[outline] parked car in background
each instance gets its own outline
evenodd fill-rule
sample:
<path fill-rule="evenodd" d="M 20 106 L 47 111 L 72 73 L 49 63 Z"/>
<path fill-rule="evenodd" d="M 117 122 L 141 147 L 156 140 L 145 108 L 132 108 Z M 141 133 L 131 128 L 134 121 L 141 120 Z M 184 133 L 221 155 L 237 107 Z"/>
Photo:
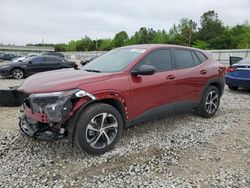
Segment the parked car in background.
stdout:
<path fill-rule="evenodd" d="M 81 65 L 84 66 L 88 63 L 95 59 L 97 57 L 89 57 L 82 59 L 80 62 Z"/>
<path fill-rule="evenodd" d="M 11 76 L 16 79 L 20 79 L 31 75 L 36 73 L 41 72 L 59 69 L 66 68 L 77 68 L 78 66 L 75 62 L 69 61 L 65 59 L 58 57 L 52 56 L 48 56 L 42 55 L 44 56 L 36 56 L 28 58 L 21 62 L 15 63 L 10 63 L 0 66 L 0 75 L 3 76 Z"/>
<path fill-rule="evenodd" d="M 226 70 L 225 80 L 227 85 L 228 85 L 229 89 L 233 90 L 237 90 L 240 87 L 246 88 L 250 88 L 250 58 L 245 58 L 240 60 L 236 63 L 230 63 L 231 65 Z"/>
<path fill-rule="evenodd" d="M 92 154 L 101 154 L 111 149 L 117 142 L 120 138 L 124 129 L 129 126 L 154 118 L 167 112 L 176 112 L 176 110 L 191 109 L 196 109 L 197 113 L 203 117 L 210 118 L 217 112 L 224 87 L 224 73 L 225 67 L 216 61 L 207 53 L 197 49 L 180 46 L 170 45 L 149 45 L 143 45 L 127 46 L 110 51 L 92 61 L 79 70 L 72 70 L 52 71 L 35 75 L 25 80 L 18 91 L 25 93 L 28 97 L 24 102 L 24 113 L 20 120 L 20 128 L 22 132 L 31 137 L 44 140 L 56 140 L 66 137 L 70 140 L 73 140 L 79 148 Z"/>
<path fill-rule="evenodd" d="M 14 58 L 10 61 L 13 63 L 21 62 L 27 58 L 27 56 L 23 56 L 21 57 Z"/>
<path fill-rule="evenodd" d="M 18 56 L 15 56 L 17 55 L 12 54 L 0 54 L 0 61 L 10 61 Z"/>
<path fill-rule="evenodd" d="M 21 62 L 28 58 L 35 56 L 38 56 L 33 54 L 32 55 L 24 56 L 15 58 L 11 60 L 12 63 L 16 63 Z"/>
<path fill-rule="evenodd" d="M 65 58 L 65 57 L 62 53 L 58 52 L 47 52 L 42 55 L 48 55 L 55 56 L 63 58 Z"/>

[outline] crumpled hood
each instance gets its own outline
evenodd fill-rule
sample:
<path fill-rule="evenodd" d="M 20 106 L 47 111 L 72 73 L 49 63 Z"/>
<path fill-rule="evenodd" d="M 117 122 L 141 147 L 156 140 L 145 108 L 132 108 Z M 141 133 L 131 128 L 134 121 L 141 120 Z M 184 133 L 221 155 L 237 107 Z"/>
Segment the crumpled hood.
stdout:
<path fill-rule="evenodd" d="M 74 89 L 78 87 L 80 85 L 93 82 L 101 81 L 109 79 L 112 75 L 113 74 L 107 73 L 99 73 L 87 72 L 82 70 L 66 69 L 60 69 L 62 70 L 58 70 L 40 73 L 34 75 L 27 78 L 19 88 L 18 90 L 27 93 L 39 93 L 52 92 L 65 90 Z"/>

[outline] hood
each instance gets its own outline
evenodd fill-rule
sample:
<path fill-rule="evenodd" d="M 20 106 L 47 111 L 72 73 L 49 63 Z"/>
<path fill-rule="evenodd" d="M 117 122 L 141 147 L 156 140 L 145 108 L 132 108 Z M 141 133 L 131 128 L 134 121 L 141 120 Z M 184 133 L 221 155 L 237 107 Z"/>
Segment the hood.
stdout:
<path fill-rule="evenodd" d="M 8 66 L 13 67 L 18 66 L 18 67 L 27 65 L 23 62 L 12 62 L 10 63 L 5 63 L 1 65 L 0 64 L 0 68 L 3 66 Z"/>
<path fill-rule="evenodd" d="M 60 69 L 62 70 L 50 71 L 36 74 L 27 78 L 19 88 L 18 90 L 27 93 L 39 93 L 52 92 L 65 90 L 74 89 L 78 87 L 80 85 L 93 82 L 101 81 L 109 79 L 112 75 L 113 74 L 107 73 L 99 73 L 87 72 L 82 70 L 66 69 Z"/>

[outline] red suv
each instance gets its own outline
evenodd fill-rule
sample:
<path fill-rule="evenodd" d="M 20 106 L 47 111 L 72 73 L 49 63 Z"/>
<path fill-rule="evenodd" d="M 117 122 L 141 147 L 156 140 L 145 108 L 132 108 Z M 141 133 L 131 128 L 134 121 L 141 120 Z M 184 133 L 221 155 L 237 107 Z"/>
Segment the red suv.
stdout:
<path fill-rule="evenodd" d="M 87 64 L 81 70 L 66 69 L 36 74 L 26 79 L 19 89 L 28 95 L 23 104 L 23 115 L 20 119 L 20 129 L 27 135 L 39 139 L 50 140 L 54 140 L 66 137 L 76 143 L 79 148 L 92 154 L 101 154 L 112 148 L 120 138 L 123 130 L 127 127 L 163 114 L 169 111 L 173 112 L 178 109 L 196 109 L 201 116 L 208 118 L 213 116 L 218 109 L 223 92 L 224 86 L 224 73 L 225 67 L 220 64 L 213 59 L 209 53 L 196 49 L 173 45 L 135 45 L 114 49 Z"/>

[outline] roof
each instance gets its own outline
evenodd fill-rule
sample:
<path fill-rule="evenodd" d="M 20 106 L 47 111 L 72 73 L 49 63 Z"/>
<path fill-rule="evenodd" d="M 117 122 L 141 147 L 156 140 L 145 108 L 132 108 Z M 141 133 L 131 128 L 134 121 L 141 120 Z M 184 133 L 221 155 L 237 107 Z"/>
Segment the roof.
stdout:
<path fill-rule="evenodd" d="M 137 44 L 139 45 L 135 45 L 125 46 L 121 48 L 136 48 L 151 49 L 164 47 L 177 48 L 183 48 L 195 50 L 202 51 L 204 50 L 199 49 L 186 46 L 177 45 L 169 44 Z"/>

